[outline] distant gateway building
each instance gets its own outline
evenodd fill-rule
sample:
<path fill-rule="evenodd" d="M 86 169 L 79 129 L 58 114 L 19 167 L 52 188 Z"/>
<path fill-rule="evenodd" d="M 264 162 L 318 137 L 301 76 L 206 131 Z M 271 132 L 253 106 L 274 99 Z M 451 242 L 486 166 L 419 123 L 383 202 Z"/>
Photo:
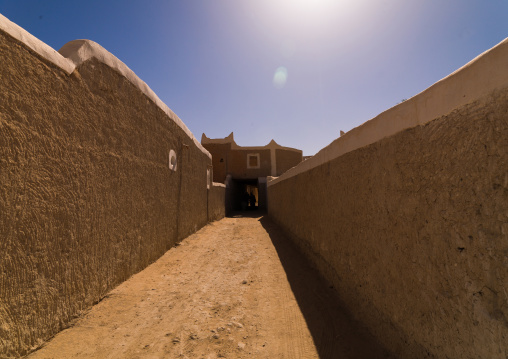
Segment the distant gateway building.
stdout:
<path fill-rule="evenodd" d="M 256 196 L 258 208 L 266 209 L 266 184 L 268 176 L 277 177 L 302 161 L 302 150 L 280 146 L 273 139 L 267 146 L 251 147 L 242 147 L 235 144 L 233 132 L 224 139 L 210 139 L 203 133 L 201 143 L 212 155 L 213 181 L 226 184 L 226 208 L 228 212 L 241 209 L 241 200 L 245 192 L 252 193 Z"/>

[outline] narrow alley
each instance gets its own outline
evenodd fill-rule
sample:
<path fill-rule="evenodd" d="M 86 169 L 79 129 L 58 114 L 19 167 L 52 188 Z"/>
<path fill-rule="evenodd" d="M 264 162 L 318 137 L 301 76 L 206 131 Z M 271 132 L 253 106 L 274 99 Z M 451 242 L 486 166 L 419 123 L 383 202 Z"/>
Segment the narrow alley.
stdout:
<path fill-rule="evenodd" d="M 390 355 L 367 333 L 353 322 L 348 315 L 337 306 L 338 300 L 333 289 L 328 287 L 274 224 L 262 216 L 237 216 L 212 223 L 187 238 L 157 261 L 119 286 L 68 329 L 60 333 L 39 350 L 31 354 L 29 358 L 252 358 L 386 358 Z"/>

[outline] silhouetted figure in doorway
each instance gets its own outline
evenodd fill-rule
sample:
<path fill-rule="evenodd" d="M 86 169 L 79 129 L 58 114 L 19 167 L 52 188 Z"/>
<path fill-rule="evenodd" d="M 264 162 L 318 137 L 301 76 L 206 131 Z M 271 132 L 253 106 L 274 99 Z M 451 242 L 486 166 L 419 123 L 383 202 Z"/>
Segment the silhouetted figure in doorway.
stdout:
<path fill-rule="evenodd" d="M 256 198 L 252 191 L 251 194 L 249 196 L 249 204 L 251 209 L 254 210 L 256 206 Z"/>
<path fill-rule="evenodd" d="M 245 191 L 242 197 L 241 204 L 242 211 L 246 211 L 249 204 L 250 197 L 247 191 Z"/>

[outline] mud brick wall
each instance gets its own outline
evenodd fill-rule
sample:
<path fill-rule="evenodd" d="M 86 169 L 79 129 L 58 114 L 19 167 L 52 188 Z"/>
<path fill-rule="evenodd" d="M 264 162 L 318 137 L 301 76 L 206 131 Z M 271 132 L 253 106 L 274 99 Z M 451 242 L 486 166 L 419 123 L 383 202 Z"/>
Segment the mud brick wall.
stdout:
<path fill-rule="evenodd" d="M 386 347 L 403 358 L 506 358 L 508 354 L 508 85 L 489 92 L 423 124 L 418 119 L 403 117 L 421 104 L 438 98 L 432 88 L 402 107 L 381 117 L 382 121 L 414 121 L 416 125 L 386 136 L 380 134 L 379 139 L 333 158 L 326 157 L 333 149 L 324 150 L 325 155 L 303 162 L 309 167 L 269 183 L 268 192 L 269 215 L 288 233 L 334 287 L 354 316 L 374 333 Z M 506 71 L 506 67 L 492 65 L 492 52 L 467 68 L 474 72 L 466 76 L 460 87 L 445 81 L 437 87 L 445 96 L 447 85 L 452 96 L 470 95 L 469 88 L 476 92 L 480 78 L 484 83 L 490 78 L 478 69 Z M 351 134 L 354 140 L 362 140 L 362 127 Z M 508 63 L 505 40 L 502 63 Z M 383 129 L 383 123 L 367 125 Z"/>
<path fill-rule="evenodd" d="M 285 150 L 276 150 L 276 175 L 278 176 L 282 174 L 302 161 L 302 152 L 291 151 Z"/>
<path fill-rule="evenodd" d="M 220 183 L 213 183 L 209 190 L 208 195 L 208 221 L 214 221 L 219 220 L 225 217 L 225 185 Z"/>
<path fill-rule="evenodd" d="M 158 258 L 176 243 L 207 223 L 207 167 L 212 163 L 209 154 L 203 150 L 181 125 L 121 73 L 95 58 L 87 60 L 68 72 L 4 31 L 0 31 L 0 316 L 0 358 L 15 357 L 24 354 L 67 326 L 70 321 L 99 300 L 111 289 Z M 171 171 L 168 166 L 170 149 L 177 153 L 177 171 Z"/>
<path fill-rule="evenodd" d="M 237 150 L 234 150 L 229 153 L 229 173 L 234 179 L 264 177 L 270 175 L 271 171 L 271 154 L 270 149 L 248 149 L 246 150 L 241 149 Z M 249 154 L 259 154 L 259 168 L 247 168 L 247 160 Z"/>

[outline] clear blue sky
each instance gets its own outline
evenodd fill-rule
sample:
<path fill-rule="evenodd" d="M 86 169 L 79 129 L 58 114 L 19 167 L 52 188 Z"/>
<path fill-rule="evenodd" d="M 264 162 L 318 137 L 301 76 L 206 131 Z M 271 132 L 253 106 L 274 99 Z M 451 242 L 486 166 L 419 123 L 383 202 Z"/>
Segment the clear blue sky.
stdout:
<path fill-rule="evenodd" d="M 97 42 L 130 67 L 186 124 L 199 140 L 203 131 L 211 138 L 225 137 L 234 130 L 236 143 L 243 146 L 265 145 L 273 138 L 281 145 L 303 149 L 305 155 L 312 155 L 338 137 L 340 130 L 348 131 L 401 101 L 417 94 L 508 36 L 508 0 L 185 0 L 85 0 L 0 0 L 0 13 L 57 50 L 67 42 L 76 39 L 89 39 Z"/>

